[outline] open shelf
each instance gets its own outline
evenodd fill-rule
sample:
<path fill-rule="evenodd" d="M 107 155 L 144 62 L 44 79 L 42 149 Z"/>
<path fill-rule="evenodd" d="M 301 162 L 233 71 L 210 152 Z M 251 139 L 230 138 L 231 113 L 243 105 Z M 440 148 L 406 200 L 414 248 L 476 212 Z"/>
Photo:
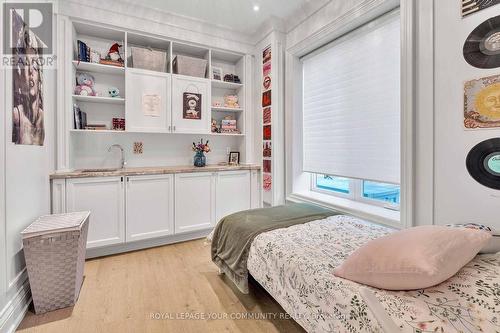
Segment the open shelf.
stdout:
<path fill-rule="evenodd" d="M 71 129 L 70 132 L 81 133 L 126 133 L 126 131 L 120 130 L 99 130 L 81 129 Z"/>
<path fill-rule="evenodd" d="M 222 107 L 218 107 L 212 106 L 212 110 L 214 111 L 225 112 L 242 112 L 245 110 L 242 108 L 236 108 Z"/>
<path fill-rule="evenodd" d="M 243 85 L 242 83 L 238 83 L 228 82 L 217 80 L 212 79 L 211 81 L 212 83 L 212 87 L 215 88 L 226 89 L 230 89 L 235 90 L 243 87 Z"/>
<path fill-rule="evenodd" d="M 97 103 L 116 104 L 124 104 L 125 102 L 125 98 L 113 97 L 89 96 L 73 95 L 72 95 L 72 96 L 76 101 L 87 102 Z"/>
<path fill-rule="evenodd" d="M 95 63 L 86 62 L 76 60 L 72 61 L 74 67 L 77 71 L 81 71 L 106 74 L 124 75 L 125 71 L 124 67 L 115 66 L 111 65 L 107 65 Z"/>
<path fill-rule="evenodd" d="M 246 135 L 241 133 L 240 134 L 236 133 L 233 134 L 229 133 L 212 133 L 214 132 L 210 133 L 210 135 L 219 136 L 234 136 L 241 137 Z"/>

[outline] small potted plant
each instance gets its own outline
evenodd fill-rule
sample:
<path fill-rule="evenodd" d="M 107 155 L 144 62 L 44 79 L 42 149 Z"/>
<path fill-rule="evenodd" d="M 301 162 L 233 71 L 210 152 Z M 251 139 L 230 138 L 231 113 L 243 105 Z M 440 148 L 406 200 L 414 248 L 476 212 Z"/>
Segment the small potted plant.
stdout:
<path fill-rule="evenodd" d="M 198 144 L 197 144 L 193 142 L 193 144 L 192 148 L 195 153 L 194 160 L 194 166 L 199 167 L 204 167 L 206 164 L 206 158 L 204 154 L 210 152 L 211 150 L 209 144 L 208 146 L 209 141 L 207 139 L 206 143 L 203 143 L 203 139 L 202 138 Z"/>

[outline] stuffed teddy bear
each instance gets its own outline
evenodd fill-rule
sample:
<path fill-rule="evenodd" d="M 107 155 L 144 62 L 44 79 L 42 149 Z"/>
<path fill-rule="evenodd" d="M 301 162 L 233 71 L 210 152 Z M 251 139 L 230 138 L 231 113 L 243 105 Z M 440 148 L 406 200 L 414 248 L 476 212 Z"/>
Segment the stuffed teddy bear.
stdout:
<path fill-rule="evenodd" d="M 236 95 L 228 95 L 224 97 L 224 107 L 231 108 L 239 108 L 238 100 L 238 96 Z"/>
<path fill-rule="evenodd" d="M 95 81 L 93 76 L 89 74 L 85 73 L 77 73 L 77 85 L 75 88 L 75 95 L 88 96 L 95 96 L 97 95 L 94 89 L 94 83 Z"/>

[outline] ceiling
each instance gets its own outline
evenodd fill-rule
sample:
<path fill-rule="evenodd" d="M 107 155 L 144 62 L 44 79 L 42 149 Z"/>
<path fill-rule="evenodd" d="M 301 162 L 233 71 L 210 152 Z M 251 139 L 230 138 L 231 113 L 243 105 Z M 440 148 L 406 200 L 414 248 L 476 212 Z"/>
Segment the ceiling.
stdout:
<path fill-rule="evenodd" d="M 288 21 L 290 17 L 298 13 L 302 14 L 304 11 L 311 12 L 318 9 L 328 1 L 322 0 L 142 0 L 139 5 L 206 22 L 207 22 L 242 33 L 251 34 L 255 33 L 262 25 L 274 17 L 283 20 L 284 22 Z M 260 7 L 259 12 L 252 9 L 256 4 Z M 135 0 L 133 4 L 138 4 Z"/>

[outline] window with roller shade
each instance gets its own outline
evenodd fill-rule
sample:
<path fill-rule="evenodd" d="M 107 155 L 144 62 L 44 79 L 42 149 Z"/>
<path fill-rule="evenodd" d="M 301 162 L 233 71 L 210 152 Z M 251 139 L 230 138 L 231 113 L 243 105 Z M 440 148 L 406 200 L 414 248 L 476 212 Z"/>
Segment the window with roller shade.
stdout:
<path fill-rule="evenodd" d="M 303 72 L 303 171 L 313 174 L 313 189 L 323 191 L 357 200 L 392 206 L 399 206 L 400 160 L 400 62 L 401 57 L 400 44 L 400 19 L 398 10 L 377 19 L 302 58 Z"/>

